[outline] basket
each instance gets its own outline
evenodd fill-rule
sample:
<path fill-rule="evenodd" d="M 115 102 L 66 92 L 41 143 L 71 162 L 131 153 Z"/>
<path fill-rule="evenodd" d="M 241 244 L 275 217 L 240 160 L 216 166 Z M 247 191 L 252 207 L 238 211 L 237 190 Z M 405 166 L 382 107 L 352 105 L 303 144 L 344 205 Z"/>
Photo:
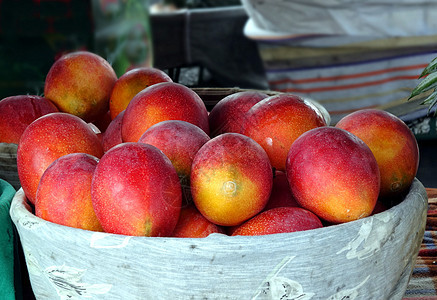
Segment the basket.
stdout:
<path fill-rule="evenodd" d="M 215 234 L 199 239 L 188 238 L 136 237 L 88 231 L 58 225 L 41 219 L 35 216 L 21 189 L 16 193 L 11 205 L 10 214 L 20 236 L 33 290 L 37 299 L 75 299 L 90 297 L 94 299 L 300 299 L 402 299 L 407 287 L 424 234 L 427 212 L 427 194 L 422 184 L 416 178 L 405 198 L 398 204 L 383 212 L 352 222 L 307 231 L 259 236 L 230 236 Z"/>
<path fill-rule="evenodd" d="M 0 179 L 10 183 L 17 191 L 21 186 L 18 175 L 17 166 L 17 151 L 18 145 L 11 143 L 0 143 Z"/>

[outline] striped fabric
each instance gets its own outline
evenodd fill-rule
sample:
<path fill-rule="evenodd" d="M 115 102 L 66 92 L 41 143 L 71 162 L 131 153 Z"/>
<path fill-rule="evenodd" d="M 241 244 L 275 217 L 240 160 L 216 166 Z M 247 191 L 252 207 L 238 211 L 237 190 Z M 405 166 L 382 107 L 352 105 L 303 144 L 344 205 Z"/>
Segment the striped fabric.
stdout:
<path fill-rule="evenodd" d="M 437 299 L 437 189 L 428 189 L 429 205 L 426 229 L 424 237 L 415 266 L 413 270 L 413 273 L 403 299 L 416 300 L 424 300 Z"/>
<path fill-rule="evenodd" d="M 330 112 L 333 124 L 348 113 L 364 108 L 386 108 L 406 101 L 414 87 L 419 83 L 418 76 L 431 60 L 437 56 L 437 41 L 436 36 L 377 39 L 347 42 L 348 37 L 312 37 L 284 39 L 258 39 L 260 54 L 263 61 L 270 89 L 274 91 L 289 92 L 303 95 L 319 102 Z"/>

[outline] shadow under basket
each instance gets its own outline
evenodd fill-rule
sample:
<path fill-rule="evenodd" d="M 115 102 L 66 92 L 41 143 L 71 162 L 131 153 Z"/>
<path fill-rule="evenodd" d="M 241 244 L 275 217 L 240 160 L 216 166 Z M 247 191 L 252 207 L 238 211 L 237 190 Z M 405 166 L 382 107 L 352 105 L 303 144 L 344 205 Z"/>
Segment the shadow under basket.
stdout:
<path fill-rule="evenodd" d="M 10 214 L 20 236 L 33 290 L 37 299 L 61 299 L 81 297 L 90 297 L 94 299 L 349 299 L 402 299 L 414 266 L 425 230 L 428 198 L 424 187 L 416 178 L 407 195 L 400 203 L 385 211 L 359 220 L 307 231 L 259 236 L 228 236 L 221 234 L 213 234 L 205 238 L 136 237 L 89 231 L 59 225 L 40 219 L 34 215 L 22 189 L 17 192 L 12 201 Z"/>

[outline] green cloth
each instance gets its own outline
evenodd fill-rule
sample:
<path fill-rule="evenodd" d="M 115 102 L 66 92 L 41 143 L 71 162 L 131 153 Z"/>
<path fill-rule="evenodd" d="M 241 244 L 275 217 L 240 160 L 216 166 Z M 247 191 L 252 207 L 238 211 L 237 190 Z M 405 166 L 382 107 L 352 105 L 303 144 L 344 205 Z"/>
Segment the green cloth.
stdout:
<path fill-rule="evenodd" d="M 12 199 L 16 192 L 12 185 L 5 181 L 0 179 L 0 290 L 2 295 L 2 299 L 15 299 L 14 274 L 14 255 L 15 251 L 14 249 L 15 241 L 13 225 L 9 213 Z"/>

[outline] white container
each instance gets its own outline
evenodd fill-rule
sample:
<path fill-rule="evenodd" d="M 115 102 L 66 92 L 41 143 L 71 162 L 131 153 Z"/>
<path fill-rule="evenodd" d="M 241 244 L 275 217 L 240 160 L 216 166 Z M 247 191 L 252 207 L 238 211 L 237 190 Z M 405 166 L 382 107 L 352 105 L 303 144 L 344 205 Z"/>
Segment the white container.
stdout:
<path fill-rule="evenodd" d="M 310 0 L 302 1 L 290 0 L 286 1 L 280 0 L 259 1 L 255 0 L 241 0 L 249 16 L 259 28 L 285 34 L 290 33 L 299 35 L 318 34 L 338 35 L 384 37 L 392 37 L 434 35 L 437 28 L 437 2 L 430 0 L 361 0 L 357 1 L 345 0 Z"/>
<path fill-rule="evenodd" d="M 12 202 L 10 213 L 20 235 L 33 290 L 37 299 L 131 299 L 297 299 L 301 300 L 316 299 L 402 299 L 412 272 L 425 229 L 427 210 L 427 197 L 425 189 L 419 181 L 415 180 L 406 198 L 399 204 L 384 212 L 349 223 L 300 232 L 248 237 L 234 237 L 217 234 L 198 239 L 135 237 L 87 231 L 63 226 L 44 221 L 33 214 L 21 189 L 17 192 Z"/>

